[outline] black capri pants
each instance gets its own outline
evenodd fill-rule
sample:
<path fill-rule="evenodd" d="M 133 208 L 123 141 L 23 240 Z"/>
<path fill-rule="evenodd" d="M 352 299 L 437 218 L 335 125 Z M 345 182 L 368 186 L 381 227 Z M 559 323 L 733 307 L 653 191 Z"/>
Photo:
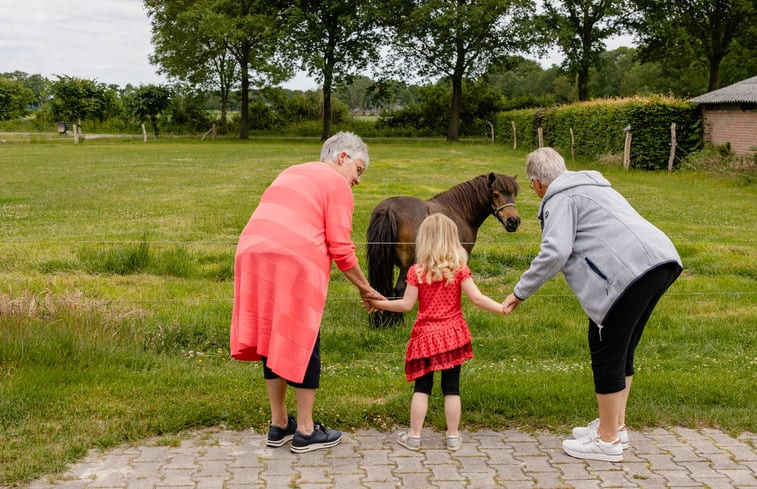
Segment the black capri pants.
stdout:
<path fill-rule="evenodd" d="M 320 333 L 318 335 L 306 369 L 305 375 L 302 382 L 298 383 L 285 379 L 287 384 L 295 388 L 314 389 L 319 388 L 321 369 L 320 340 Z M 262 357 L 263 365 L 263 375 L 265 380 L 272 380 L 280 377 L 267 366 L 267 357 Z"/>
<path fill-rule="evenodd" d="M 604 324 L 600 326 L 590 319 L 588 337 L 596 394 L 608 394 L 624 390 L 626 386 L 625 377 L 634 375 L 634 354 L 646 324 L 659 299 L 681 273 L 682 269 L 676 262 L 659 265 L 645 273 L 622 294 L 611 308 L 604 320 Z"/>
<path fill-rule="evenodd" d="M 443 396 L 452 395 L 459 395 L 460 393 L 459 385 L 461 365 L 457 365 L 457 366 L 447 369 L 441 371 L 441 385 Z M 432 371 L 417 379 L 415 382 L 414 392 L 430 395 L 432 391 L 434 372 Z"/>

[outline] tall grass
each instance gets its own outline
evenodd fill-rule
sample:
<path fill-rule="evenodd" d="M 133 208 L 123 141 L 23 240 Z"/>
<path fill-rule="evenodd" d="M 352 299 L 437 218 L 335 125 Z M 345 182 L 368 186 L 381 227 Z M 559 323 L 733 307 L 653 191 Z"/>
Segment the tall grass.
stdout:
<path fill-rule="evenodd" d="M 265 187 L 288 165 L 317 158 L 318 140 L 279 139 L 266 141 L 88 142 L 84 145 L 22 144 L 0 147 L 0 484 L 14 485 L 63 468 L 90 449 L 208 425 L 264 430 L 268 422 L 267 400 L 259 365 L 230 361 L 227 352 L 235 243 Z M 659 304 L 640 345 L 628 421 L 635 428 L 673 425 L 718 427 L 734 434 L 757 429 L 756 407 L 757 243 L 757 189 L 751 180 L 686 172 L 672 174 L 629 171 L 582 160 L 571 168 L 599 168 L 641 213 L 669 234 L 682 255 L 686 271 Z M 473 333 L 475 358 L 462 369 L 464 428 L 547 428 L 559 431 L 595 416 L 584 314 L 562 278 L 555 278 L 507 319 L 464 306 Z M 517 201 L 523 223 L 517 233 L 509 234 L 492 218 L 482 225 L 470 264 L 483 293 L 502 300 L 537 252 L 540 234 L 535 215 L 539 199 L 525 185 L 522 153 L 487 144 L 371 140 L 371 164 L 355 194 L 354 238 L 364 266 L 365 234 L 371 210 L 382 198 L 403 194 L 427 198 L 462 181 L 490 171 L 519 175 L 523 187 Z M 370 329 L 354 288 L 333 268 L 322 333 L 324 374 L 316 403 L 316 417 L 341 429 L 372 427 L 386 429 L 407 424 L 411 386 L 403 380 L 403 353 L 414 314 L 407 314 L 405 326 L 384 330 Z M 432 400 L 430 423 L 439 429 L 445 424 L 438 394 Z"/>

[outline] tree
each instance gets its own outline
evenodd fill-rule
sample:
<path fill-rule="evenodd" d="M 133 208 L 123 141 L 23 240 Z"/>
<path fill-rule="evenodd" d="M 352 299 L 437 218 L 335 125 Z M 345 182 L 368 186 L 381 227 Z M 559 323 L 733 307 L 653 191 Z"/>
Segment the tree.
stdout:
<path fill-rule="evenodd" d="M 76 121 L 80 126 L 82 120 L 95 120 L 102 121 L 117 114 L 118 102 L 116 92 L 102 83 L 94 80 L 61 75 L 51 86 L 53 98 L 51 104 L 54 117 L 60 121 Z"/>
<path fill-rule="evenodd" d="M 429 77 L 446 77 L 452 84 L 452 95 L 448 122 L 447 141 L 458 140 L 464 78 L 474 79 L 484 72 L 489 60 L 528 48 L 531 30 L 526 28 L 526 22 L 533 7 L 532 0 L 428 0 L 400 1 L 396 2 L 386 2 L 390 11 L 388 24 L 396 54 L 393 58 L 402 63 L 398 69 L 407 75 L 409 66 L 414 76 Z"/>
<path fill-rule="evenodd" d="M 279 56 L 283 31 L 283 21 L 280 10 L 274 2 L 266 0 L 144 0 L 145 6 L 150 17 L 156 52 L 154 58 L 166 71 L 189 83 L 210 77 L 209 65 L 213 67 L 213 75 L 217 77 L 218 84 L 228 91 L 231 87 L 230 79 L 236 73 L 229 63 L 229 54 L 237 67 L 241 91 L 241 106 L 240 139 L 248 139 L 249 101 L 250 86 L 263 86 L 266 82 L 276 83 L 290 76 L 291 66 L 287 61 Z"/>
<path fill-rule="evenodd" d="M 339 83 L 347 81 L 349 77 L 365 69 L 371 61 L 377 60 L 381 37 L 377 29 L 377 12 L 371 0 L 292 0 L 286 12 L 289 21 L 288 34 L 292 48 L 301 61 L 304 69 L 322 83 L 323 101 L 323 122 L 322 141 L 330 137 L 332 92 Z"/>
<path fill-rule="evenodd" d="M 567 72 L 577 76 L 578 96 L 580 101 L 589 100 L 589 90 L 590 69 L 598 64 L 601 54 L 605 48 L 604 40 L 621 32 L 625 26 L 624 7 L 624 0 L 546 0 L 544 4 L 545 12 L 542 19 L 546 28 L 542 31 L 546 44 L 554 43 L 566 55 L 562 66 Z M 549 41 L 552 36 L 556 36 L 553 41 Z"/>
<path fill-rule="evenodd" d="M 27 112 L 28 108 L 34 101 L 34 95 L 32 91 L 24 86 L 21 82 L 7 79 L 0 77 L 0 120 L 8 120 L 24 116 Z"/>
<path fill-rule="evenodd" d="M 221 111 L 220 120 L 222 124 L 226 122 L 230 90 L 240 78 L 239 66 L 221 37 L 212 29 L 208 30 L 203 22 L 205 12 L 196 2 L 155 0 L 144 0 L 154 27 L 152 39 L 155 49 L 150 58 L 150 62 L 160 67 L 158 71 L 197 87 L 216 89 L 220 99 Z"/>
<path fill-rule="evenodd" d="M 17 71 L 10 73 L 4 73 L 0 74 L 0 78 L 4 78 L 8 80 L 20 82 L 25 87 L 32 91 L 34 98 L 33 104 L 35 108 L 42 108 L 45 102 L 47 102 L 49 98 L 50 86 L 50 81 L 46 78 L 39 74 L 30 75 L 21 71 Z"/>
<path fill-rule="evenodd" d="M 735 39 L 743 38 L 746 43 L 754 42 L 748 40 L 750 30 L 757 19 L 757 8 L 755 0 L 691 0 L 683 2 L 673 2 L 666 0 L 633 0 L 637 8 L 638 15 L 635 26 L 641 42 L 641 57 L 646 60 L 657 60 L 679 66 L 691 65 L 692 60 L 702 59 L 707 66 L 708 74 L 707 92 L 719 87 L 719 71 L 721 63 L 728 54 Z"/>
<path fill-rule="evenodd" d="M 127 112 L 138 120 L 140 125 L 149 119 L 152 126 L 153 136 L 157 138 L 158 132 L 158 126 L 157 121 L 161 113 L 168 108 L 171 102 L 171 96 L 170 91 L 167 87 L 151 84 L 147 85 L 141 85 L 135 90 L 124 97 L 124 104 Z"/>

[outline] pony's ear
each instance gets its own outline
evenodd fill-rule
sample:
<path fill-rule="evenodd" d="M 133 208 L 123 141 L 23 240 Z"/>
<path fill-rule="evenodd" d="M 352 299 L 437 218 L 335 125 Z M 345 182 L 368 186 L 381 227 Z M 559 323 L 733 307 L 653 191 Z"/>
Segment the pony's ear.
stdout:
<path fill-rule="evenodd" d="M 512 180 L 517 180 L 517 174 L 512 177 L 514 179 Z"/>
<path fill-rule="evenodd" d="M 492 172 L 493 173 L 489 173 L 488 178 L 489 183 L 493 183 L 496 179 L 496 177 L 494 173 Z"/>

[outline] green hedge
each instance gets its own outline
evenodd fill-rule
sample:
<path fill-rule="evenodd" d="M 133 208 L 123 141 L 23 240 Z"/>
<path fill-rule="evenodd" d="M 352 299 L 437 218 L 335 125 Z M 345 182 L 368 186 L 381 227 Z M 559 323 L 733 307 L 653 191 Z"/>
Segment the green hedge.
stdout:
<path fill-rule="evenodd" d="M 671 139 L 670 129 L 671 123 L 676 122 L 676 164 L 689 153 L 702 148 L 702 126 L 701 115 L 696 105 L 677 99 L 663 97 L 637 98 L 624 99 L 606 99 L 548 108 L 514 110 L 499 113 L 496 118 L 496 133 L 503 144 L 513 145 L 512 121 L 515 122 L 518 148 L 532 149 L 538 147 L 538 126 L 542 127 L 545 146 L 555 147 L 565 155 L 570 154 L 571 143 L 570 128 L 574 134 L 576 155 L 594 157 L 607 154 L 622 155 L 625 143 L 624 129 L 630 124 L 632 134 L 631 153 L 631 166 L 635 168 L 652 169 L 667 169 Z"/>

